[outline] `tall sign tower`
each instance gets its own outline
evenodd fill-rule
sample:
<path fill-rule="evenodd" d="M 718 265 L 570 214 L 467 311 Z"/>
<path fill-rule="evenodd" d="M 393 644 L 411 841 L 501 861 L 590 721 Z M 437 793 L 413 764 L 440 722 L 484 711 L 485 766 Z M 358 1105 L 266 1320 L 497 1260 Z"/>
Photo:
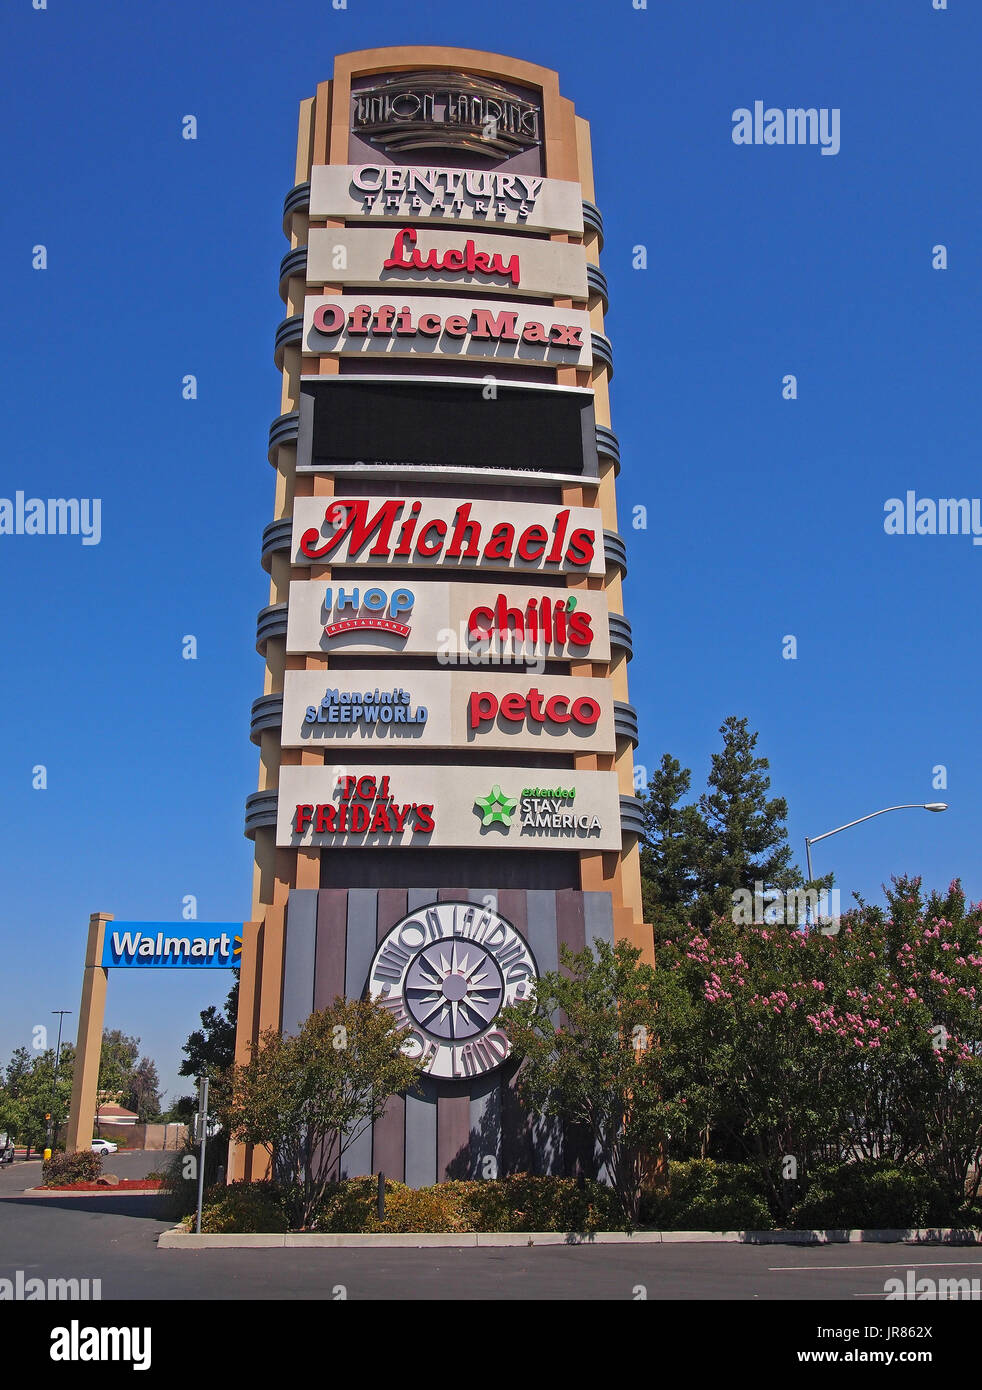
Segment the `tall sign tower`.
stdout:
<path fill-rule="evenodd" d="M 268 444 L 276 479 L 274 516 L 261 538 L 271 597 L 258 617 L 257 646 L 266 663 L 264 693 L 252 706 L 252 740 L 260 746 L 260 788 L 247 799 L 246 833 L 255 840 L 254 921 L 244 933 L 236 1052 L 242 1062 L 263 1029 L 297 1030 L 310 1011 L 368 991 L 412 1029 L 410 1047 L 427 1065 L 421 1091 L 391 1099 L 384 1117 L 342 1158 L 342 1177 L 380 1171 L 415 1186 L 496 1171 L 569 1172 L 593 1161 L 575 1136 L 537 1123 L 519 1107 L 500 1009 L 532 992 L 537 974 L 557 967 L 560 947 L 626 939 L 652 958 L 651 930 L 642 923 L 633 755 L 638 725 L 627 691 L 632 632 L 622 608 L 625 544 L 618 531 L 615 486 L 620 461 L 607 398 L 613 358 L 603 325 L 608 293 L 599 262 L 604 230 L 594 196 L 588 124 L 560 94 L 556 73 L 529 63 L 479 51 L 410 46 L 345 54 L 301 108 L 295 182 L 285 200 L 280 292 L 287 309 L 274 341 L 283 394 Z M 266 1155 L 237 1147 L 231 1176 L 260 1176 Z"/>

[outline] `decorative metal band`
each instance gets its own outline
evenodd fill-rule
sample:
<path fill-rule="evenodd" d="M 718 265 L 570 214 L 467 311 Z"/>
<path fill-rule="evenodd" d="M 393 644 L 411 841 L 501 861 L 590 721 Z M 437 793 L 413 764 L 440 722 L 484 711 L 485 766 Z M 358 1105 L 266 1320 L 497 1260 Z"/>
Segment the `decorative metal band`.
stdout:
<path fill-rule="evenodd" d="M 604 548 L 607 567 L 615 566 L 620 568 L 622 577 L 627 573 L 627 555 L 625 542 L 619 533 L 604 529 Z"/>
<path fill-rule="evenodd" d="M 641 835 L 644 831 L 644 820 L 642 802 L 635 796 L 621 794 L 620 799 L 621 826 L 623 834 Z"/>
<path fill-rule="evenodd" d="M 598 207 L 591 202 L 583 200 L 583 217 L 585 230 L 595 231 L 599 239 L 599 249 L 603 250 L 604 238 L 604 228 L 603 217 Z"/>
<path fill-rule="evenodd" d="M 286 299 L 287 289 L 287 282 L 291 276 L 301 276 L 306 277 L 307 259 L 307 246 L 303 245 L 295 248 L 285 254 L 281 260 L 279 274 L 279 291 L 281 298 Z"/>
<path fill-rule="evenodd" d="M 639 735 L 638 719 L 636 709 L 630 704 L 614 700 L 613 704 L 614 712 L 614 726 L 617 737 L 626 739 L 631 741 L 634 747 L 638 747 Z"/>
<path fill-rule="evenodd" d="M 269 523 L 264 529 L 262 542 L 261 561 L 264 569 L 269 573 L 271 566 L 271 558 L 274 553 L 290 551 L 292 540 L 292 516 Z"/>
<path fill-rule="evenodd" d="M 265 657 L 267 643 L 270 638 L 279 637 L 285 637 L 287 630 L 287 605 L 284 601 L 266 607 L 260 610 L 257 619 L 257 629 L 256 648 L 260 655 Z"/>
<path fill-rule="evenodd" d="M 289 225 L 292 215 L 296 212 L 304 211 L 309 207 L 310 193 L 310 182 L 306 181 L 296 185 L 288 192 L 284 200 L 283 213 L 284 234 L 289 235 Z"/>
<path fill-rule="evenodd" d="M 620 469 L 620 449 L 618 437 L 608 426 L 596 425 L 595 430 L 598 453 L 611 459 L 615 466 L 615 477 Z"/>
<path fill-rule="evenodd" d="M 613 375 L 613 363 L 612 346 L 609 340 L 603 335 L 596 333 L 591 333 L 592 348 L 595 364 L 599 362 L 608 368 L 609 372 Z"/>
<path fill-rule="evenodd" d="M 607 313 L 609 300 L 607 276 L 598 267 L 588 263 L 587 268 L 587 276 L 588 288 L 590 296 L 598 295 L 601 299 L 603 312 Z"/>
<path fill-rule="evenodd" d="M 277 367 L 282 370 L 285 347 L 292 344 L 300 344 L 302 340 L 303 324 L 303 314 L 290 315 L 281 321 L 276 331 L 274 343 L 274 360 Z"/>
<path fill-rule="evenodd" d="M 633 656 L 633 636 L 631 622 L 621 614 L 608 613 L 609 629 L 611 647 L 623 650 L 629 661 Z"/>
<path fill-rule="evenodd" d="M 261 696 L 252 703 L 250 734 L 251 741 L 257 745 L 260 741 L 260 734 L 263 729 L 276 728 L 282 724 L 283 698 L 282 693 Z"/>
<path fill-rule="evenodd" d="M 275 465 L 275 454 L 279 445 L 296 444 L 299 428 L 299 412 L 293 411 L 282 414 L 273 420 L 269 430 L 268 449 L 268 456 L 270 463 Z"/>
<path fill-rule="evenodd" d="M 249 838 L 254 838 L 257 830 L 261 828 L 276 828 L 278 795 L 276 790 L 270 791 L 258 791 L 249 795 L 246 800 L 245 827 L 244 834 Z"/>

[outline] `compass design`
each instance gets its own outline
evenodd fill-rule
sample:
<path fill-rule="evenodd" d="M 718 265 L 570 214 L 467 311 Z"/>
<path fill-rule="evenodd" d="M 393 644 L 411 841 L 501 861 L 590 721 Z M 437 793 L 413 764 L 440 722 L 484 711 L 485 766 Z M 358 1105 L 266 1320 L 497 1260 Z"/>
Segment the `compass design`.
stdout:
<path fill-rule="evenodd" d="M 479 1076 L 504 1064 L 510 1054 L 510 1040 L 498 1022 L 502 1008 L 533 997 L 538 971 L 529 945 L 519 931 L 486 900 L 480 904 L 468 901 L 425 902 L 390 927 L 378 943 L 368 975 L 367 994 L 384 1005 L 400 1028 L 406 1031 L 403 1052 L 420 1062 L 430 1078 L 458 1081 Z"/>
<path fill-rule="evenodd" d="M 404 996 L 406 1008 L 415 1021 L 431 1035 L 449 1041 L 467 1040 L 485 1031 L 498 1013 L 504 999 L 504 984 L 500 969 L 490 952 L 472 942 L 452 938 L 434 943 L 419 952 L 409 966 L 404 985 Z"/>

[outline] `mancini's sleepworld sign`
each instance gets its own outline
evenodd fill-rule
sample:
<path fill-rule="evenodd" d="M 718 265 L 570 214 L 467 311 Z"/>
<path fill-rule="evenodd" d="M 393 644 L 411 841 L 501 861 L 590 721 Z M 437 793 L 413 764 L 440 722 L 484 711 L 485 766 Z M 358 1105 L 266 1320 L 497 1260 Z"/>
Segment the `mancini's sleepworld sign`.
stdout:
<path fill-rule="evenodd" d="M 107 925 L 101 963 L 103 968 L 149 967 L 188 968 L 233 968 L 240 965 L 243 923 L 195 923 L 195 934 L 187 933 L 187 923 L 115 921 Z"/>

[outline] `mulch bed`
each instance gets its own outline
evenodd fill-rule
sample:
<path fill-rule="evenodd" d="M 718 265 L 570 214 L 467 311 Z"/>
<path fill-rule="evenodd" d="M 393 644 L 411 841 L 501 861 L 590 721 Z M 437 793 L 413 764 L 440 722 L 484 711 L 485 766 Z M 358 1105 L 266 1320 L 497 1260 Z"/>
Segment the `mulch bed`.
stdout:
<path fill-rule="evenodd" d="M 97 1182 L 77 1182 L 69 1184 L 46 1184 L 43 1190 L 58 1191 L 100 1192 L 109 1193 L 120 1191 L 135 1191 L 139 1190 L 150 1191 L 158 1190 L 164 1185 L 160 1179 L 122 1179 L 116 1184 L 109 1184 Z"/>

